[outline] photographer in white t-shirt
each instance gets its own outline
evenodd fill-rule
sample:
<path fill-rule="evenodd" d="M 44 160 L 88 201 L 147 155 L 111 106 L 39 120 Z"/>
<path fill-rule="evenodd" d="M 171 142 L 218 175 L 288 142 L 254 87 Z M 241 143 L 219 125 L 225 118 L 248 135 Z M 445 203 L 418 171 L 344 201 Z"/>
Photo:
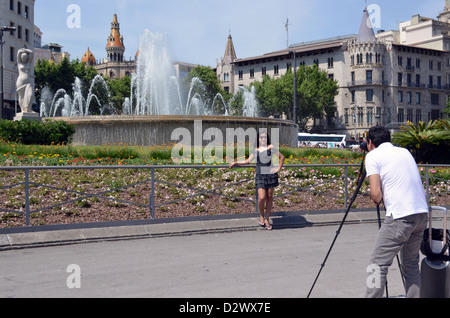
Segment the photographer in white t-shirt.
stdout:
<path fill-rule="evenodd" d="M 386 209 L 386 217 L 377 237 L 368 268 L 377 268 L 379 275 L 378 284 L 367 284 L 366 297 L 382 297 L 383 295 L 387 272 L 395 257 L 400 251 L 400 259 L 402 274 L 404 278 L 406 297 L 420 297 L 420 287 L 419 252 L 424 230 L 427 226 L 428 212 L 428 206 L 423 186 L 416 162 L 408 150 L 392 145 L 390 133 L 385 127 L 375 126 L 370 129 L 367 136 L 368 150 L 365 166 L 370 182 L 370 196 L 374 203 L 378 205 L 383 202 Z"/>

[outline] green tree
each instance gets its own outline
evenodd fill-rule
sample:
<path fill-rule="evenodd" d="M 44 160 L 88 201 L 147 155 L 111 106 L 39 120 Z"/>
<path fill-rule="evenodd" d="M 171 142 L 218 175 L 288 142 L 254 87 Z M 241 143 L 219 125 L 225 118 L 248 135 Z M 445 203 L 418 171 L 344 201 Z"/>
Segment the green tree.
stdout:
<path fill-rule="evenodd" d="M 204 98 L 203 102 L 207 105 L 211 105 L 215 98 L 217 94 L 221 94 L 224 99 L 227 100 L 230 98 L 224 91 L 221 86 L 220 82 L 215 71 L 209 67 L 199 65 L 192 70 L 182 81 L 182 86 L 184 87 L 184 91 L 188 93 L 192 82 L 193 78 L 199 78 L 203 84 L 202 88 L 198 85 L 194 85 L 193 91 L 191 92 L 191 96 L 198 93 Z M 213 106 L 215 112 L 223 113 L 224 109 L 223 103 L 217 103 Z"/>
<path fill-rule="evenodd" d="M 319 70 L 318 66 L 314 64 L 313 66 L 300 66 L 297 76 L 298 80 L 298 93 L 299 115 L 299 123 L 300 127 L 305 127 L 308 121 L 313 118 L 320 118 L 332 115 L 336 109 L 335 97 L 338 93 L 339 86 L 336 81 L 330 79 L 327 72 Z"/>
<path fill-rule="evenodd" d="M 298 118 L 300 127 L 305 127 L 308 121 L 313 118 L 319 118 L 333 114 L 336 108 L 334 99 L 338 92 L 338 86 L 337 82 L 329 78 L 327 72 L 319 69 L 317 65 L 309 66 L 301 65 L 297 71 L 297 82 Z M 293 117 L 293 98 L 294 92 L 293 88 L 294 74 L 290 68 L 284 75 L 277 78 L 264 77 L 262 82 L 255 82 L 258 99 L 261 107 L 261 111 L 264 116 L 275 115 L 280 115 L 284 112 L 291 120 Z"/>
<path fill-rule="evenodd" d="M 284 75 L 275 79 L 267 75 L 265 75 L 262 82 L 255 82 L 256 92 L 260 107 L 261 116 L 280 115 L 284 112 L 289 118 L 293 118 L 293 71 L 289 71 Z"/>
<path fill-rule="evenodd" d="M 115 114 L 123 114 L 123 106 L 125 99 L 130 97 L 131 87 L 131 76 L 126 76 L 119 79 L 117 78 L 111 79 L 107 81 L 108 86 L 111 96 L 111 103 L 113 107 Z"/>

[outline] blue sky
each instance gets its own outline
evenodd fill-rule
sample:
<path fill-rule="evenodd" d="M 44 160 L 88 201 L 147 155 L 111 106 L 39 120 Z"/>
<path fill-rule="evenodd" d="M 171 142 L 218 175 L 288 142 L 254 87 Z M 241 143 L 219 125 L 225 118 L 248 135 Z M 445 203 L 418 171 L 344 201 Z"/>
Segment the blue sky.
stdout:
<path fill-rule="evenodd" d="M 126 48 L 125 55 L 127 59 L 134 56 L 139 46 L 139 40 L 145 29 L 155 32 L 167 33 L 172 59 L 188 63 L 215 66 L 218 59 L 223 56 L 230 29 L 238 58 L 243 58 L 255 56 L 285 48 L 287 43 L 286 20 L 289 19 L 289 44 L 351 34 L 358 33 L 365 4 L 364 0 L 232 0 L 225 1 L 211 0 L 64 0 L 35 0 L 35 23 L 43 33 L 43 43 L 60 43 L 71 55 L 72 59 L 80 58 L 89 46 L 97 60 L 106 57 L 105 47 L 114 13 L 117 13 Z M 377 5 L 380 9 L 379 27 L 386 30 L 397 29 L 399 22 L 408 20 L 415 14 L 435 18 L 444 8 L 444 0 L 367 0 L 367 5 Z M 78 6 L 80 14 L 68 9 L 72 3 Z M 69 20 L 80 24 L 70 26 Z"/>

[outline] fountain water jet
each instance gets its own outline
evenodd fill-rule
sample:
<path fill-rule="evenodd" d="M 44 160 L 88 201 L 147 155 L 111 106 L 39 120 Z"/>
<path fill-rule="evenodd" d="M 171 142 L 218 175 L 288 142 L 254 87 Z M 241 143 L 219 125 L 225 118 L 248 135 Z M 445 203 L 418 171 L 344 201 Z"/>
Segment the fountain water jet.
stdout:
<path fill-rule="evenodd" d="M 80 79 L 77 77 L 72 85 L 73 95 L 72 99 L 70 96 L 64 89 L 59 89 L 52 98 L 52 93 L 48 87 L 44 87 L 41 94 L 40 115 L 42 117 L 56 117 L 61 116 L 65 117 L 82 116 L 88 116 L 90 113 L 91 104 L 94 99 L 97 103 L 101 115 L 108 113 L 112 113 L 112 107 L 108 104 L 102 105 L 96 94 L 94 94 L 94 87 L 99 86 L 106 91 L 106 92 L 109 101 L 110 95 L 107 84 L 101 75 L 97 75 L 93 79 L 90 85 L 87 97 L 83 99 L 82 84 Z"/>

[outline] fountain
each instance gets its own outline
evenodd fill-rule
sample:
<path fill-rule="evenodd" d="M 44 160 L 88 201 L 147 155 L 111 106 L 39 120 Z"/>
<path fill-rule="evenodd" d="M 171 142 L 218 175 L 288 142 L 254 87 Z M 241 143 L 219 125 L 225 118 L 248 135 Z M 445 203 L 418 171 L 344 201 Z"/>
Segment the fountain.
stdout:
<path fill-rule="evenodd" d="M 52 98 L 49 91 L 43 90 L 41 101 L 41 116 L 74 123 L 77 129 L 73 139 L 73 145 L 99 145 L 123 143 L 123 144 L 148 146 L 175 143 L 171 134 L 175 129 L 183 127 L 194 133 L 194 123 L 201 121 L 203 129 L 216 128 L 224 132 L 227 128 L 239 129 L 256 128 L 260 127 L 281 129 L 280 136 L 280 144 L 295 146 L 297 142 L 297 125 L 290 121 L 258 117 L 258 105 L 254 87 L 250 89 L 242 87 L 236 95 L 227 104 L 221 94 L 217 94 L 211 101 L 207 97 L 205 86 L 199 78 L 193 78 L 184 97 L 180 82 L 175 76 L 167 44 L 167 36 L 146 30 L 140 40 L 139 54 L 136 61 L 136 73 L 131 76 L 130 98 L 126 98 L 123 104 L 123 115 L 103 116 L 112 113 L 110 105 L 102 105 L 92 89 L 99 85 L 107 89 L 107 85 L 99 74 L 92 82 L 86 99 L 81 96 L 81 85 L 78 78 L 73 85 L 73 97 L 68 96 L 64 90 L 58 90 Z M 99 105 L 100 115 L 91 116 L 90 110 L 94 101 Z M 230 106 L 240 97 L 242 108 L 238 113 Z M 222 109 L 218 114 L 216 109 Z"/>
<path fill-rule="evenodd" d="M 93 101 L 95 101 L 100 111 L 101 116 L 112 112 L 112 108 L 109 104 L 102 105 L 98 97 L 94 93 L 94 87 L 99 86 L 107 92 L 108 100 L 110 99 L 110 94 L 106 83 L 101 75 L 96 75 L 92 81 L 86 99 L 83 97 L 81 80 L 77 77 L 72 85 L 73 91 L 73 97 L 69 96 L 64 89 L 60 89 L 53 95 L 48 87 L 44 87 L 41 93 L 40 116 L 43 117 L 51 117 L 53 118 L 59 116 L 65 117 L 82 116 L 88 116 L 90 113 L 90 109 Z"/>

